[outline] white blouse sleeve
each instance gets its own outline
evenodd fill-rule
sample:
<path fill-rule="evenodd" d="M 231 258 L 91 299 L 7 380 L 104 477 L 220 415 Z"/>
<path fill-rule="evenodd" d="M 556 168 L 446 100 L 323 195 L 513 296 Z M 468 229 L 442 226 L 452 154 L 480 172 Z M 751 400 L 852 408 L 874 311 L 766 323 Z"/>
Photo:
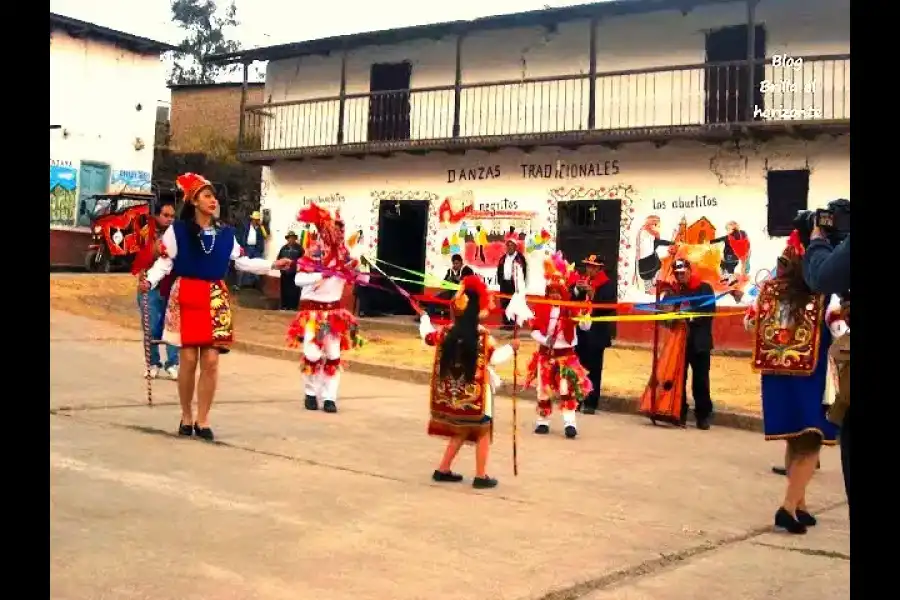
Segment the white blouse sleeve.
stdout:
<path fill-rule="evenodd" d="M 495 366 L 503 363 L 509 360 L 513 355 L 513 349 L 511 345 L 508 344 L 496 349 L 493 353 L 490 362 L 491 366 Z"/>
<path fill-rule="evenodd" d="M 849 332 L 849 327 L 846 322 L 842 317 L 842 305 L 840 297 L 836 295 L 832 295 L 828 306 L 826 310 L 826 323 L 833 337 L 837 338 L 842 336 Z"/>
<path fill-rule="evenodd" d="M 240 245 L 235 238 L 231 254 L 231 259 L 238 270 L 258 275 L 267 275 L 272 269 L 272 262 L 264 258 L 249 258 L 243 255 L 243 251 Z"/>
<path fill-rule="evenodd" d="M 305 287 L 318 282 L 323 279 L 322 273 L 316 272 L 312 272 L 298 271 L 295 276 L 294 282 L 297 287 Z"/>
<path fill-rule="evenodd" d="M 146 278 L 152 288 L 156 287 L 162 279 L 166 277 L 172 270 L 177 252 L 177 242 L 173 226 L 169 226 L 163 234 L 160 240 L 162 245 L 161 254 L 147 271 Z"/>

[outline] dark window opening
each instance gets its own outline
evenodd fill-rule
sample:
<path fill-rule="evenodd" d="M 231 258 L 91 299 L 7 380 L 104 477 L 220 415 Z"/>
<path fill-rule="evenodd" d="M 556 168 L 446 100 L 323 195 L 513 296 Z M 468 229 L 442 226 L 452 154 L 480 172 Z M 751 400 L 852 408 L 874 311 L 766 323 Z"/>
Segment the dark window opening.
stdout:
<path fill-rule="evenodd" d="M 765 64 L 761 62 L 753 67 L 753 79 L 752 86 L 749 78 L 751 66 L 745 65 L 724 65 L 708 67 L 705 79 L 707 123 L 726 123 L 747 122 L 755 120 L 753 107 L 759 107 L 760 111 L 764 110 L 761 84 L 765 76 Z M 746 61 L 749 39 L 749 28 L 745 25 L 727 27 L 706 33 L 706 63 L 717 63 L 739 61 Z M 766 32 L 764 26 L 758 24 L 755 28 L 754 45 L 754 58 L 763 62 L 766 56 Z M 749 106 L 747 100 L 752 95 L 753 106 Z"/>
<path fill-rule="evenodd" d="M 787 170 L 769 171 L 767 175 L 767 231 L 770 236 L 775 237 L 789 235 L 793 229 L 793 222 L 799 212 L 808 209 L 808 201 L 810 177 L 810 172 L 807 168 L 800 170 Z"/>
<path fill-rule="evenodd" d="M 368 125 L 368 142 L 410 140 L 410 89 L 412 65 L 410 62 L 395 63 L 373 64 L 371 68 Z"/>

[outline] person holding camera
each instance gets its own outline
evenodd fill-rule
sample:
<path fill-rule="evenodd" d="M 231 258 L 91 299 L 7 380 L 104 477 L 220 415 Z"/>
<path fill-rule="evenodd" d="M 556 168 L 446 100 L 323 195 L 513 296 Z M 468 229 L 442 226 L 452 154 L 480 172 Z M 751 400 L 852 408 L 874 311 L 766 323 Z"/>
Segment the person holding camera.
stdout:
<path fill-rule="evenodd" d="M 827 208 L 811 214 L 807 211 L 798 216 L 804 223 L 809 235 L 809 242 L 803 263 L 803 273 L 807 284 L 814 292 L 839 295 L 842 302 L 842 318 L 850 327 L 850 213 L 849 200 L 841 199 L 830 202 Z M 831 349 L 830 356 L 838 376 L 838 391 L 836 400 L 829 411 L 828 419 L 840 425 L 839 439 L 843 475 L 848 504 L 850 500 L 850 456 L 851 434 L 850 401 L 850 338 L 849 329 L 847 333 L 836 340 Z"/>

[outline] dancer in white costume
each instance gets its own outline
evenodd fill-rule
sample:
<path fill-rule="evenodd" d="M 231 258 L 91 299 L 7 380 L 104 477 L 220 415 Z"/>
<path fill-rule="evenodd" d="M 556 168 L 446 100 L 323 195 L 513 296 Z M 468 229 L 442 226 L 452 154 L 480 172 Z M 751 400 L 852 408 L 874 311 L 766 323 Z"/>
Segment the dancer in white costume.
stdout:
<path fill-rule="evenodd" d="M 298 214 L 298 221 L 315 225 L 317 232 L 316 240 L 298 262 L 295 282 L 301 291 L 299 312 L 291 324 L 288 334 L 290 345 L 303 347 L 305 406 L 307 410 L 317 410 L 321 399 L 323 411 L 330 413 L 336 413 L 341 367 L 341 352 L 359 345 L 358 324 L 351 312 L 341 305 L 345 286 L 355 282 L 368 283 L 368 274 L 359 273 L 359 258 L 352 256 L 344 241 L 344 228 L 339 216 L 334 217 L 326 210 L 313 204 Z"/>

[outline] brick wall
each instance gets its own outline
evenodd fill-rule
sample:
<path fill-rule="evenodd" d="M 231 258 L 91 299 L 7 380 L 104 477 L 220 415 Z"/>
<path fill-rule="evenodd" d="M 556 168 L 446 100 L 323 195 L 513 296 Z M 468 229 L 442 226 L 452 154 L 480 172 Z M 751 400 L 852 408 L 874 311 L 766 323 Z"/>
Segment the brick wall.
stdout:
<path fill-rule="evenodd" d="M 214 136 L 235 143 L 238 137 L 240 118 L 241 84 L 227 83 L 223 84 L 171 86 L 170 134 L 170 147 L 177 152 L 204 151 L 203 144 Z M 247 99 L 247 104 L 258 104 L 263 102 L 264 94 L 264 84 L 250 84 Z"/>
<path fill-rule="evenodd" d="M 79 267 L 84 266 L 86 253 L 91 240 L 91 235 L 89 231 L 58 229 L 51 228 L 49 242 L 50 266 Z"/>

